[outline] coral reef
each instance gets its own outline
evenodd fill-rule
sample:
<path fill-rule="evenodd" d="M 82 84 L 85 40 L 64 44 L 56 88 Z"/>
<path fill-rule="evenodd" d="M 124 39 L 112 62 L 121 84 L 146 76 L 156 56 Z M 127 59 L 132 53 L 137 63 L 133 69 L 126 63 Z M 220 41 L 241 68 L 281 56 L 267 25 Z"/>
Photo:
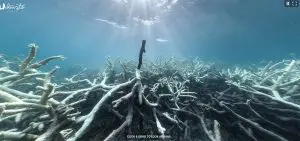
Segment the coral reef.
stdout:
<path fill-rule="evenodd" d="M 244 68 L 239 67 L 233 68 L 225 68 L 215 64 L 203 62 L 198 58 L 189 59 L 165 58 L 159 58 L 154 61 L 148 61 L 144 59 L 146 41 L 143 41 L 140 51 L 138 61 L 127 61 L 123 60 L 115 61 L 107 57 L 106 69 L 102 72 L 90 72 L 84 69 L 73 75 L 62 80 L 52 80 L 58 66 L 48 72 L 40 71 L 41 67 L 47 65 L 50 61 L 64 59 L 64 56 L 52 56 L 33 64 L 37 51 L 37 45 L 33 44 L 29 45 L 30 50 L 28 56 L 22 61 L 18 59 L 11 60 L 4 57 L 1 58 L 0 79 L 0 140 L 9 141 L 13 140 L 44 141 L 97 141 L 101 140 L 108 141 L 143 140 L 191 141 L 198 140 L 209 141 L 297 141 L 300 137 L 300 84 L 300 60 L 286 60 L 276 63 L 271 62 L 264 67 Z M 115 65 L 118 61 L 119 65 Z"/>

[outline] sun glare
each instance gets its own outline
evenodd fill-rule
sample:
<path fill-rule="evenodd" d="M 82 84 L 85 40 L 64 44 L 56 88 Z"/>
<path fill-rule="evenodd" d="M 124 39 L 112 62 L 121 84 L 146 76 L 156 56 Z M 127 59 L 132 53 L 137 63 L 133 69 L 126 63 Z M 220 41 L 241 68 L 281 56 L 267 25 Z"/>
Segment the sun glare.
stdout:
<path fill-rule="evenodd" d="M 109 21 L 105 19 L 98 19 L 96 20 L 123 30 L 116 30 L 121 32 L 124 30 L 129 31 L 127 36 L 133 36 L 138 35 L 140 37 L 152 40 L 157 43 L 162 44 L 166 44 L 170 45 L 173 43 L 172 36 L 169 32 L 168 26 L 164 24 L 166 18 L 171 12 L 176 4 L 178 4 L 178 0 L 110 0 L 120 5 L 116 8 L 118 8 L 118 13 L 113 13 L 117 15 L 122 15 L 121 19 L 125 19 L 125 21 L 120 21 L 119 23 L 114 20 L 113 21 Z M 177 49 L 173 48 L 171 49 L 174 51 Z M 120 23 L 124 26 L 118 24 Z M 115 33 L 118 34 L 120 33 Z"/>

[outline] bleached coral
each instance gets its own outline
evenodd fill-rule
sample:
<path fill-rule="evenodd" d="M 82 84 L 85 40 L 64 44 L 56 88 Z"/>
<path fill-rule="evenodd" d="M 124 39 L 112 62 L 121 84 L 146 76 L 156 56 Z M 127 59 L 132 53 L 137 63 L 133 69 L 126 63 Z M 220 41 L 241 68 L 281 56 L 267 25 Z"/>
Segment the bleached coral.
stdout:
<path fill-rule="evenodd" d="M 141 61 L 143 52 L 141 47 L 139 61 L 127 61 L 123 60 L 115 61 L 107 57 L 107 68 L 102 72 L 95 72 L 88 74 L 89 69 L 82 69 L 77 73 L 54 83 L 52 77 L 59 67 L 54 68 L 48 72 L 43 72 L 38 69 L 54 59 L 63 59 L 63 56 L 55 56 L 33 63 L 36 53 L 37 45 L 31 43 L 29 55 L 22 62 L 18 59 L 12 64 L 21 64 L 17 70 L 10 67 L 11 63 L 3 57 L 2 66 L 0 70 L 0 140 L 19 140 L 23 139 L 41 141 L 68 140 L 66 141 L 96 140 L 112 141 L 117 140 L 128 140 L 129 135 L 151 135 L 152 139 L 177 140 L 209 140 L 213 141 L 240 140 L 254 141 L 263 140 L 295 141 L 300 138 L 299 127 L 299 107 L 300 60 L 286 60 L 276 63 L 270 63 L 265 66 L 250 69 L 239 67 L 232 69 L 218 68 L 218 64 L 202 62 L 199 58 L 189 59 L 167 58 L 159 58 L 155 61 Z"/>

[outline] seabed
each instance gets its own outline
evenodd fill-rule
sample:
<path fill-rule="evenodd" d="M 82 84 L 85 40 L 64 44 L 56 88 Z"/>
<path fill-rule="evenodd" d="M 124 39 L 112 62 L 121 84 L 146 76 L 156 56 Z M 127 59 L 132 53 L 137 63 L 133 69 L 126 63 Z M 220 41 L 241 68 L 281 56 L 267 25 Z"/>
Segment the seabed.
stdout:
<path fill-rule="evenodd" d="M 222 67 L 214 63 L 205 62 L 197 58 L 190 59 L 160 58 L 154 61 L 143 60 L 146 42 L 143 42 L 139 55 L 139 60 L 113 62 L 109 57 L 106 62 L 106 69 L 102 72 L 91 72 L 85 69 L 81 70 L 69 77 L 63 79 L 54 77 L 60 69 L 56 67 L 47 71 L 41 71 L 41 67 L 63 60 L 63 56 L 52 56 L 40 61 L 35 60 L 38 48 L 36 44 L 30 44 L 28 56 L 24 58 L 1 57 L 0 80 L 0 140 L 7 141 L 17 140 L 40 141 L 124 141 L 134 140 L 194 141 L 299 141 L 300 137 L 300 60 L 283 60 L 279 62 L 270 62 L 262 67 L 255 66 L 249 67 Z"/>

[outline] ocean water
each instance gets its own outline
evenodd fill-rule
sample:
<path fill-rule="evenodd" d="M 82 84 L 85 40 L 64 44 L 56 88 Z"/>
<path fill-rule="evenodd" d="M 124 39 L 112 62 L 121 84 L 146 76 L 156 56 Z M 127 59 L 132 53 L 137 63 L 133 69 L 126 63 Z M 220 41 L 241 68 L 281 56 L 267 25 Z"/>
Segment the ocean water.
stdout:
<path fill-rule="evenodd" d="M 50 0 L 46 1 L 36 0 L 2 0 L 0 3 L 23 4 L 25 9 L 17 10 L 0 10 L 0 31 L 1 52 L 10 55 L 19 55 L 26 51 L 27 44 L 33 42 L 39 45 L 39 56 L 45 56 L 55 54 L 62 54 L 67 58 L 64 65 L 82 64 L 87 67 L 97 68 L 103 64 L 106 56 L 137 59 L 137 53 L 142 39 L 147 40 L 147 50 L 146 57 L 152 59 L 158 56 L 178 56 L 183 57 L 196 56 L 206 60 L 221 61 L 227 63 L 241 63 L 258 62 L 264 60 L 279 60 L 290 57 L 291 53 L 297 56 L 299 51 L 300 15 L 300 9 L 284 7 L 284 0 L 264 0 L 256 1 L 228 0 L 224 1 L 216 0 L 122 0 L 92 0 L 88 1 L 78 0 Z"/>
<path fill-rule="evenodd" d="M 161 141 L 300 141 L 300 58 L 300 7 L 287 7 L 285 2 L 299 2 L 295 0 L 0 0 L 0 141 L 103 141 Z M 54 55 L 59 59 L 46 64 L 48 60 L 38 61 Z M 139 59 L 143 60 L 142 69 L 136 68 Z M 143 39 L 146 43 L 144 54 L 141 46 Z M 55 66 L 61 67 L 55 71 Z"/>

